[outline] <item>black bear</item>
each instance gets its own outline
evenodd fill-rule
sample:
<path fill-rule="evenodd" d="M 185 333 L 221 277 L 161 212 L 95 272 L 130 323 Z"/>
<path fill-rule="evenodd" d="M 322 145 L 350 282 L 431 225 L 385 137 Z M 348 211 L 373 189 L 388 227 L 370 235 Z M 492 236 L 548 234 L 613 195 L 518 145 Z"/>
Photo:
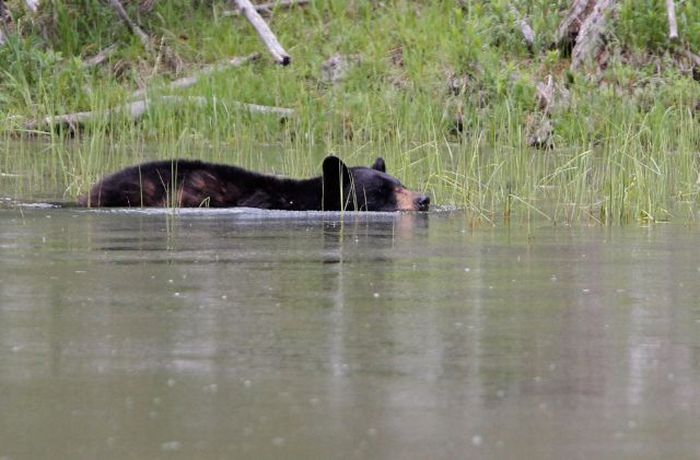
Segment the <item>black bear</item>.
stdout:
<path fill-rule="evenodd" d="M 130 167 L 106 177 L 93 186 L 88 195 L 81 197 L 79 201 L 80 206 L 97 207 L 162 207 L 166 206 L 187 207 L 249 207 L 282 210 L 336 210 L 387 211 L 427 211 L 430 203 L 429 197 L 406 189 L 397 179 L 387 174 L 384 159 L 378 158 L 371 167 L 348 167 L 336 156 L 328 156 L 323 160 L 323 176 L 302 180 L 297 180 L 256 173 L 238 167 L 188 160 L 156 161 Z"/>

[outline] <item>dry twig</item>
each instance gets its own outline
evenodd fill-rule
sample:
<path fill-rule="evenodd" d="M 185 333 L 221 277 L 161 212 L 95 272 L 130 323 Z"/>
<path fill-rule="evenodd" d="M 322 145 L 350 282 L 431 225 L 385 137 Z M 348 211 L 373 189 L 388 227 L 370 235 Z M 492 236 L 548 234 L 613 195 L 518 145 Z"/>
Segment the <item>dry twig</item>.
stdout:
<path fill-rule="evenodd" d="M 291 64 L 291 58 L 280 44 L 276 37 L 267 24 L 254 7 L 249 0 L 234 0 L 242 13 L 256 30 L 261 39 L 268 49 L 277 63 L 284 66 Z"/>

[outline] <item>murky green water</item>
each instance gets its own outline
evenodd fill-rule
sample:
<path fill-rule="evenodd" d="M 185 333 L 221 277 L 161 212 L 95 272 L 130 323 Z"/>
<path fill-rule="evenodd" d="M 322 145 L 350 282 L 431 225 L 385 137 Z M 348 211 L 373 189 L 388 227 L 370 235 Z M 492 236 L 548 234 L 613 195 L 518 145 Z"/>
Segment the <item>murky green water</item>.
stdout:
<path fill-rule="evenodd" d="M 341 225 L 337 215 L 237 211 L 180 213 L 14 208 L 0 211 L 0 459 L 247 458 L 539 458 L 697 458 L 700 454 L 700 229 L 672 225 L 614 228 L 499 227 L 470 229 L 460 213 L 348 216 Z"/>

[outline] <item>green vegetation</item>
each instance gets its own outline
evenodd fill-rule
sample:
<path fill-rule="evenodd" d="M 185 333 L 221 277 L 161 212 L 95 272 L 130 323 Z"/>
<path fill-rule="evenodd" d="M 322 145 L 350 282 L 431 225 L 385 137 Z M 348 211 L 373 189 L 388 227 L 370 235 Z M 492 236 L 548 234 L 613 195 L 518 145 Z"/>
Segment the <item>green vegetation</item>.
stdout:
<path fill-rule="evenodd" d="M 558 222 L 622 223 L 632 221 L 694 220 L 700 189 L 700 85 L 693 78 L 693 66 L 683 50 L 700 51 L 700 7 L 694 2 L 676 2 L 681 43 L 668 43 L 664 2 L 625 0 L 607 39 L 609 55 L 604 69 L 570 72 L 568 58 L 550 46 L 569 1 L 391 1 L 329 0 L 275 13 L 269 23 L 293 59 L 291 67 L 275 66 L 245 18 L 224 16 L 228 1 L 160 0 L 149 13 L 141 13 L 137 2 L 128 4 L 129 13 L 153 38 L 158 54 L 148 53 L 103 1 L 46 2 L 37 16 L 23 11 L 20 2 L 6 2 L 14 14 L 14 30 L 0 51 L 0 131 L 2 140 L 0 194 L 32 198 L 38 189 L 74 199 L 102 174 L 141 160 L 179 156 L 234 163 L 254 169 L 298 176 L 318 174 L 322 157 L 332 151 L 353 164 L 370 163 L 377 155 L 385 156 L 391 173 L 413 188 L 428 191 L 437 205 L 466 208 L 477 221 L 490 222 L 508 218 L 543 218 Z M 107 116 L 83 126 L 76 140 L 66 128 L 37 134 L 24 129 L 28 121 L 44 115 L 106 110 L 127 102 L 130 94 L 145 84 L 152 95 L 204 96 L 211 104 L 174 104 L 156 100 L 141 120 Z M 551 112 L 551 149 L 534 149 L 527 144 L 531 129 L 547 116 L 538 104 L 536 86 L 552 74 L 560 102 Z M 166 90 L 168 81 L 193 73 L 203 65 L 260 51 L 259 61 L 211 74 L 186 90 Z M 334 84 L 323 79 L 322 64 L 335 55 L 344 56 L 350 67 L 345 78 Z M 288 119 L 240 110 L 236 102 L 293 108 L 297 115 Z M 528 50 L 516 25 L 514 7 L 537 33 L 533 51 Z M 84 60 L 115 42 L 119 48 L 104 65 L 88 68 Z"/>

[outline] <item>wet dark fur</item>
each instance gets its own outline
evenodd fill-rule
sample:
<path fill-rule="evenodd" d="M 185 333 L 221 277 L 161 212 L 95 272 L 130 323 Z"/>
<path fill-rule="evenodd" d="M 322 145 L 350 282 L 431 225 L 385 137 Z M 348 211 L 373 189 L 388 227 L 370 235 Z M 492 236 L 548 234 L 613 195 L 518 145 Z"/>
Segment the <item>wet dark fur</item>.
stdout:
<path fill-rule="evenodd" d="M 338 157 L 330 156 L 323 161 L 323 176 L 302 180 L 296 180 L 251 172 L 238 167 L 187 160 L 159 161 L 147 163 L 127 168 L 104 178 L 93 187 L 88 195 L 80 198 L 80 206 L 101 207 L 158 207 L 169 206 L 192 207 L 249 207 L 285 210 L 335 210 L 348 209 L 372 211 L 427 210 L 430 198 L 408 190 L 395 178 L 387 174 L 383 158 L 378 158 L 371 168 L 363 167 L 347 167 Z"/>

